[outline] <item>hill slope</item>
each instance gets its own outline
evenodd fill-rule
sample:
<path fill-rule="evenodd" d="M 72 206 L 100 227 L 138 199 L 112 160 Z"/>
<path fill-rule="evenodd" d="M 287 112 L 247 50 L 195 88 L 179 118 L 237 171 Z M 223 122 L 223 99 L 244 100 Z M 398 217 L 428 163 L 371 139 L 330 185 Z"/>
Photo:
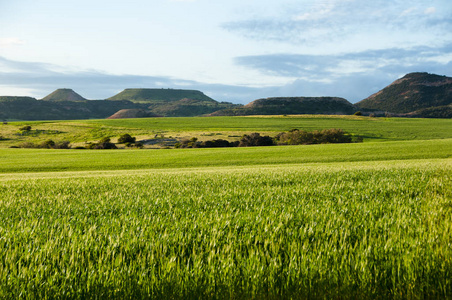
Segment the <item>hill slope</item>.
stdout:
<path fill-rule="evenodd" d="M 128 101 L 87 100 L 81 101 L 49 101 L 39 100 L 29 97 L 0 97 L 0 119 L 6 119 L 29 120 L 65 120 L 78 119 L 105 118 L 124 108 L 135 108 L 135 104 Z"/>
<path fill-rule="evenodd" d="M 211 114 L 216 116 L 225 115 L 270 115 L 293 114 L 352 114 L 356 110 L 354 106 L 345 99 L 337 97 L 274 97 L 272 98 L 258 99 L 244 106 L 215 112 Z"/>
<path fill-rule="evenodd" d="M 207 96 L 200 91 L 195 90 L 173 89 L 125 89 L 125 90 L 114 96 L 107 99 L 112 101 L 125 100 L 130 101 L 155 114 L 167 117 L 188 116 L 195 116 L 207 114 L 223 109 L 235 107 L 237 106 L 230 103 L 218 102 Z"/>
<path fill-rule="evenodd" d="M 146 111 L 149 117 L 156 116 L 170 116 L 174 117 L 187 116 L 196 116 L 208 114 L 218 110 L 229 108 L 238 106 L 231 103 L 223 102 L 217 102 L 199 91 L 187 90 L 159 89 L 127 89 L 117 95 L 109 98 L 111 100 L 87 100 L 72 90 L 70 89 L 59 89 L 40 100 L 29 97 L 14 97 L 6 96 L 0 97 L 0 119 L 35 120 L 56 120 L 79 119 L 106 118 L 124 109 L 132 109 Z M 126 113 L 124 111 L 115 116 L 115 118 L 121 118 L 125 117 L 129 118 L 134 115 L 134 111 Z M 138 117 L 143 117 L 140 113 Z"/>
<path fill-rule="evenodd" d="M 58 89 L 53 92 L 42 99 L 42 100 L 47 101 L 82 101 L 87 100 L 77 93 L 71 89 Z"/>
<path fill-rule="evenodd" d="M 117 119 L 136 118 L 142 118 L 159 117 L 159 116 L 151 112 L 141 109 L 122 109 L 117 112 L 111 116 L 106 119 Z"/>
<path fill-rule="evenodd" d="M 134 102 L 146 103 L 151 102 L 168 102 L 177 101 L 186 98 L 196 100 L 206 101 L 211 102 L 217 102 L 200 91 L 195 90 L 173 89 L 126 89 L 114 96 L 107 99 L 108 100 L 126 100 Z"/>
<path fill-rule="evenodd" d="M 367 109 L 372 110 L 386 111 L 394 113 L 408 113 L 432 107 L 446 106 L 452 103 L 452 78 L 433 74 L 423 73 L 410 73 L 395 81 L 391 84 L 378 92 L 355 104 L 358 107 L 363 110 Z"/>

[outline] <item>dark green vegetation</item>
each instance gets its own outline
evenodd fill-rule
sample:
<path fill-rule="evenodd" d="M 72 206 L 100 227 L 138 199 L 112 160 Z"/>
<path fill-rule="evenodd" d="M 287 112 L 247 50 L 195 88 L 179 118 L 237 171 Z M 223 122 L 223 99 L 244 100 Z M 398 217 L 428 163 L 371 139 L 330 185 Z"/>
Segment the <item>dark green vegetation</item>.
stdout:
<path fill-rule="evenodd" d="M 213 116 L 221 116 L 228 115 L 232 116 L 251 115 L 273 115 L 296 114 L 328 114 L 332 115 L 337 114 L 352 114 L 357 110 L 351 103 L 344 99 L 335 97 L 272 97 L 274 98 L 258 99 L 244 106 L 218 111 L 211 114 Z"/>
<path fill-rule="evenodd" d="M 12 122 L 2 127 L 0 147 L 16 142 L 64 138 L 110 143 L 104 136 L 118 136 L 118 142 L 132 142 L 133 138 L 165 135 L 196 136 L 200 139 L 225 138 L 256 132 L 271 136 L 295 128 L 311 131 L 329 128 L 342 128 L 355 136 L 364 136 L 364 143 L 201 149 L 114 150 L 0 149 L 0 299 L 22 298 L 175 299 L 262 299 L 399 298 L 424 299 L 452 297 L 452 155 L 452 120 L 426 119 L 371 118 L 362 116 L 306 117 L 273 117 L 166 118 L 53 122 Z M 299 132 L 293 130 L 286 140 L 298 138 Z"/>
<path fill-rule="evenodd" d="M 356 106 L 363 110 L 367 110 L 384 111 L 394 113 L 408 113 L 418 111 L 412 114 L 410 116 L 441 117 L 451 117 L 450 112 L 451 108 L 447 105 L 452 105 L 452 78 L 448 77 L 425 73 L 411 73 L 397 80 L 382 90 L 357 103 Z"/>
<path fill-rule="evenodd" d="M 311 132 L 295 129 L 293 129 L 288 132 L 283 132 L 279 133 L 273 138 L 269 136 L 261 136 L 260 133 L 252 133 L 243 135 L 240 140 L 230 142 L 223 139 L 218 139 L 202 141 L 198 141 L 196 137 L 189 139 L 185 139 L 176 144 L 176 148 L 207 148 L 230 147 L 240 147 L 263 146 L 286 145 L 304 145 L 321 144 L 344 143 L 352 143 L 354 138 L 340 129 L 325 129 L 321 131 L 315 131 Z M 360 138 L 355 140 L 355 142 L 362 142 L 362 138 Z"/>

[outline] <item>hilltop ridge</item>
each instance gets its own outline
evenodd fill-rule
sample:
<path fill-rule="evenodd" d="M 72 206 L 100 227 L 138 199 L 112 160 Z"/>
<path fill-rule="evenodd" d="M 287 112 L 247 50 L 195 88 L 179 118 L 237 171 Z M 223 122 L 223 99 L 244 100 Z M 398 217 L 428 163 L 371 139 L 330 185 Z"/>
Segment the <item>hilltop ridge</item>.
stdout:
<path fill-rule="evenodd" d="M 350 102 L 343 98 L 335 97 L 271 97 L 254 100 L 244 106 L 215 112 L 211 114 L 212 116 L 229 115 L 270 115 L 293 114 L 353 114 L 356 110 L 355 108 Z"/>
<path fill-rule="evenodd" d="M 142 103 L 145 102 L 159 102 L 157 101 L 171 102 L 180 100 L 186 98 L 194 100 L 198 100 L 212 102 L 217 102 L 200 91 L 196 90 L 176 89 L 167 89 L 159 88 L 161 89 L 149 88 L 129 88 L 131 89 L 126 89 L 119 93 L 107 99 L 108 100 L 125 100 Z"/>
<path fill-rule="evenodd" d="M 84 101 L 88 99 L 86 99 L 71 89 L 65 88 L 61 88 L 63 89 L 58 89 L 53 92 L 45 97 L 40 100 L 47 101 Z"/>
<path fill-rule="evenodd" d="M 446 106 L 452 104 L 452 78 L 450 77 L 426 73 L 417 72 L 415 73 L 410 73 L 401 78 L 396 80 L 388 86 L 355 104 L 360 109 L 385 111 L 393 113 L 408 113 L 434 107 Z"/>

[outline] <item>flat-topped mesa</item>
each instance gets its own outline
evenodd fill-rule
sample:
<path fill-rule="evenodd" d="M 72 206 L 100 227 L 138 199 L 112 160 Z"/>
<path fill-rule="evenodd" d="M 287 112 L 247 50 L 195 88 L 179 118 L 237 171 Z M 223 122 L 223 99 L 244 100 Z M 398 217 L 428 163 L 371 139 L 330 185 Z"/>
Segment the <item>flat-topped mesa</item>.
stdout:
<path fill-rule="evenodd" d="M 167 89 L 159 88 L 161 89 L 149 88 L 132 88 L 130 89 L 126 89 L 114 96 L 107 99 L 108 100 L 126 100 L 134 102 L 145 102 L 149 103 L 156 102 L 169 102 L 178 101 L 182 99 L 189 99 L 212 102 L 217 102 L 200 91 L 196 90 L 174 89 Z"/>
<path fill-rule="evenodd" d="M 344 98 L 334 97 L 272 97 L 255 100 L 242 107 L 215 112 L 211 115 L 273 115 L 296 114 L 353 114 L 356 110 L 354 106 Z"/>
<path fill-rule="evenodd" d="M 62 89 L 58 89 L 53 92 L 45 97 L 40 100 L 49 101 L 84 101 L 88 99 L 86 99 L 71 89 L 64 88 Z"/>

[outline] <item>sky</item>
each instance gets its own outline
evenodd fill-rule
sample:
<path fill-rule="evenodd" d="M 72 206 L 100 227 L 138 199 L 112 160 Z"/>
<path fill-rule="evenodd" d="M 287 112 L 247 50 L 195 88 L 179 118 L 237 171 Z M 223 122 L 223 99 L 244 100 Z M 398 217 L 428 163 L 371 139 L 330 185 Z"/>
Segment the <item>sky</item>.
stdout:
<path fill-rule="evenodd" d="M 39 99 L 59 88 L 71 88 L 87 99 L 106 99 L 127 88 L 176 88 L 200 90 L 216 100 L 245 104 L 259 98 L 282 96 L 338 96 L 355 103 L 380 90 L 395 80 L 411 72 L 425 72 L 452 77 L 452 1 L 444 0 L 221 0 L 0 0 L 0 96 L 31 96 Z"/>

